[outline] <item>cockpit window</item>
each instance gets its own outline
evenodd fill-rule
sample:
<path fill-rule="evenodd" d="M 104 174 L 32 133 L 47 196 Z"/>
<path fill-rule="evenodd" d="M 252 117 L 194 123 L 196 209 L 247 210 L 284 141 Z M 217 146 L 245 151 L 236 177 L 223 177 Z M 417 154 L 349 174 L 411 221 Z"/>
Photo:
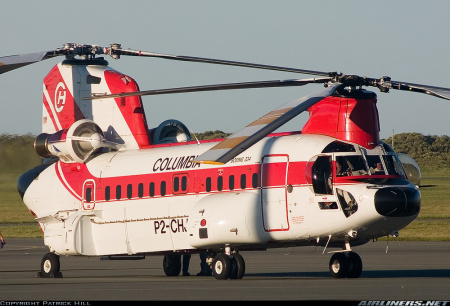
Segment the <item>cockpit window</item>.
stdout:
<path fill-rule="evenodd" d="M 402 165 L 396 155 L 365 155 L 364 157 L 361 155 L 340 155 L 335 157 L 336 163 L 336 177 L 351 176 L 380 175 L 398 175 L 405 176 Z"/>
<path fill-rule="evenodd" d="M 401 175 L 405 176 L 401 163 L 395 155 L 386 155 L 382 157 L 386 165 L 387 174 L 392 175 Z"/>
<path fill-rule="evenodd" d="M 370 174 L 377 175 L 385 175 L 386 173 L 383 164 L 379 155 L 367 155 L 366 158 L 369 166 L 369 170 Z"/>
<path fill-rule="evenodd" d="M 354 145 L 338 141 L 334 141 L 326 146 L 323 150 L 322 153 L 345 152 L 356 152 Z"/>
<path fill-rule="evenodd" d="M 367 167 L 365 161 L 361 155 L 350 155 L 346 156 L 336 156 L 336 176 L 347 176 L 364 175 L 368 175 Z"/>
<path fill-rule="evenodd" d="M 380 143 L 383 147 L 386 152 L 394 152 L 394 151 L 388 144 L 384 142 L 380 142 Z"/>

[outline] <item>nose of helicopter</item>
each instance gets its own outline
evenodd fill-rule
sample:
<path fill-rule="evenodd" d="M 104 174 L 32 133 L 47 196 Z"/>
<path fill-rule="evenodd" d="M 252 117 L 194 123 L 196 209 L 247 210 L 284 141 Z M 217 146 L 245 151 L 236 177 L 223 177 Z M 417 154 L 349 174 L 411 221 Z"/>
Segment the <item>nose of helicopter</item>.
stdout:
<path fill-rule="evenodd" d="M 388 187 L 378 190 L 375 194 L 374 202 L 377 212 L 381 215 L 389 217 L 403 217 L 412 216 L 418 213 L 420 209 L 420 205 L 421 199 L 419 191 L 417 189 L 408 187 Z"/>

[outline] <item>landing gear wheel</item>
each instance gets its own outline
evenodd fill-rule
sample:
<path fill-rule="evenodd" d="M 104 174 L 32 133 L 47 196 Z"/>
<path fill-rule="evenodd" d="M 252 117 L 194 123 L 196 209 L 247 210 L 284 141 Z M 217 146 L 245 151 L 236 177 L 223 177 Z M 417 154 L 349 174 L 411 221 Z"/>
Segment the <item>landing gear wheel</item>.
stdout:
<path fill-rule="evenodd" d="M 48 253 L 43 256 L 41 263 L 41 270 L 38 274 L 39 277 L 48 278 L 60 278 L 63 276 L 62 275 L 60 271 L 60 262 L 59 257 L 57 254 L 53 253 Z"/>
<path fill-rule="evenodd" d="M 227 279 L 229 278 L 231 274 L 232 266 L 231 261 L 228 255 L 224 254 L 220 253 L 222 254 L 217 254 L 212 263 L 212 270 L 213 274 L 216 279 Z"/>
<path fill-rule="evenodd" d="M 359 278 L 362 272 L 362 261 L 360 257 L 357 253 L 351 252 L 347 253 L 347 258 L 349 263 L 347 275 L 348 278 Z"/>
<path fill-rule="evenodd" d="M 171 254 L 169 255 L 165 255 L 164 257 L 163 264 L 163 268 L 166 275 L 167 276 L 177 276 L 180 274 L 181 270 L 181 255 L 175 254 Z"/>
<path fill-rule="evenodd" d="M 349 261 L 347 257 L 344 253 L 335 253 L 331 258 L 329 263 L 329 267 L 330 273 L 333 278 L 346 278 L 349 267 Z"/>
<path fill-rule="evenodd" d="M 242 256 L 238 253 L 234 253 L 232 256 L 233 259 L 231 260 L 232 264 L 232 270 L 230 275 L 230 279 L 242 279 L 245 273 L 245 262 Z"/>

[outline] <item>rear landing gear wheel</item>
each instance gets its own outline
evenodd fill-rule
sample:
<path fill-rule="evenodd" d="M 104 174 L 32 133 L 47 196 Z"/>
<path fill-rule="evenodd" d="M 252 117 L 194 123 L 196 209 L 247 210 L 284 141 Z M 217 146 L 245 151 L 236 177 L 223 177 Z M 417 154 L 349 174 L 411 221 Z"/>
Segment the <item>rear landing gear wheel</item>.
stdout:
<path fill-rule="evenodd" d="M 177 276 L 180 274 L 181 270 L 181 255 L 175 254 L 171 254 L 169 255 L 165 255 L 164 257 L 163 264 L 163 268 L 166 275 L 167 276 Z"/>
<path fill-rule="evenodd" d="M 212 270 L 213 274 L 216 279 L 227 279 L 231 276 L 232 266 L 230 258 L 228 255 L 222 253 L 218 255 L 217 254 L 212 263 Z"/>
<path fill-rule="evenodd" d="M 62 276 L 61 272 L 60 271 L 60 263 L 59 256 L 56 254 L 51 252 L 44 255 L 41 262 L 41 270 L 38 274 L 38 277 L 49 278 L 61 278 Z"/>

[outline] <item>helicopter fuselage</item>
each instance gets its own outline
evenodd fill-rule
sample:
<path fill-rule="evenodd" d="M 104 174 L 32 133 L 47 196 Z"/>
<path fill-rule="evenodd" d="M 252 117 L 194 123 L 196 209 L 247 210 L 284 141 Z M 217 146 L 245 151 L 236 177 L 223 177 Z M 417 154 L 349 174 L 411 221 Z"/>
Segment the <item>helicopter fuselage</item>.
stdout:
<path fill-rule="evenodd" d="M 59 161 L 52 163 L 35 178 L 24 191 L 23 201 L 36 217 L 44 233 L 45 243 L 56 254 L 86 255 L 140 254 L 174 252 L 189 252 L 198 249 L 218 250 L 227 244 L 237 250 L 299 244 L 338 245 L 351 241 L 354 246 L 375 238 L 395 233 L 412 221 L 420 211 L 420 194 L 416 187 L 405 178 L 396 155 L 384 142 L 370 150 L 326 136 L 291 133 L 270 135 L 226 164 L 220 166 L 194 163 L 193 159 L 214 145 L 216 141 L 163 144 L 137 150 L 118 151 L 93 155 L 84 163 L 66 163 Z M 346 160 L 348 171 L 346 175 L 337 172 L 336 167 L 340 160 Z M 381 164 L 382 172 L 375 172 L 377 162 Z"/>

